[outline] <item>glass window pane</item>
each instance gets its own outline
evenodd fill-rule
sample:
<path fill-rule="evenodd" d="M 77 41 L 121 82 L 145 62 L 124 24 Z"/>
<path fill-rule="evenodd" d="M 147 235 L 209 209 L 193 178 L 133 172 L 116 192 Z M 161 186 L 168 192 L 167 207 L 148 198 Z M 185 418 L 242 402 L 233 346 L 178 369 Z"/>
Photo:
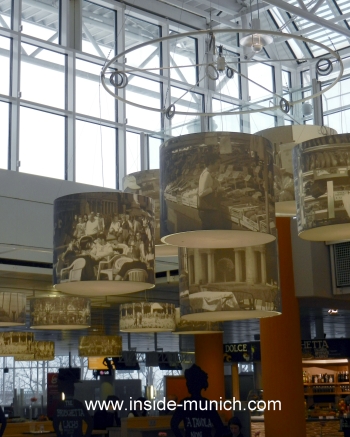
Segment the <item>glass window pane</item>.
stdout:
<path fill-rule="evenodd" d="M 130 132 L 126 132 L 126 170 L 127 174 L 140 171 L 141 169 L 140 144 L 140 135 L 135 133 Z"/>
<path fill-rule="evenodd" d="M 305 70 L 300 73 L 301 79 L 301 85 L 303 88 L 308 87 L 312 86 L 311 85 L 312 80 L 311 79 L 311 75 L 310 70 Z M 312 93 L 311 89 L 309 89 L 305 91 L 302 91 L 302 98 L 305 98 L 311 95 Z"/>
<path fill-rule="evenodd" d="M 103 119 L 115 121 L 116 117 L 116 101 L 113 96 L 112 96 L 106 92 L 100 83 L 100 75 L 102 67 L 99 65 L 77 59 L 76 62 L 76 94 L 76 112 Z M 111 90 L 115 89 L 110 85 Z"/>
<path fill-rule="evenodd" d="M 116 12 L 110 9 L 92 3 L 84 0 L 83 2 L 82 21 L 82 51 L 105 58 L 109 55 L 114 56 L 116 44 L 115 41 L 116 35 L 115 30 L 116 16 Z"/>
<path fill-rule="evenodd" d="M 125 23 L 125 43 L 126 49 L 128 49 L 139 44 L 147 41 L 151 41 L 160 37 L 160 27 L 146 21 L 127 15 Z M 155 68 L 160 66 L 160 43 L 154 44 L 150 44 L 140 49 L 131 52 L 126 55 L 127 59 L 127 65 L 142 68 Z M 159 71 L 157 70 L 152 73 L 159 73 Z"/>
<path fill-rule="evenodd" d="M 340 81 L 332 88 L 322 95 L 323 111 L 327 112 L 328 111 L 339 108 L 347 104 L 348 104 L 350 92 L 349 88 L 350 82 L 349 78 Z M 330 84 L 328 83 L 321 86 L 323 90 L 325 88 Z"/>
<path fill-rule="evenodd" d="M 130 75 L 128 85 L 126 88 L 126 99 L 132 102 L 138 103 L 147 106 L 160 109 L 161 107 L 160 92 L 160 83 L 158 82 L 142 78 L 134 75 Z M 128 125 L 154 131 L 159 131 L 161 128 L 161 116 L 160 112 L 149 111 L 127 104 L 126 107 L 126 116 Z"/>
<path fill-rule="evenodd" d="M 183 112 L 202 112 L 203 108 L 203 95 L 189 91 L 176 87 L 171 86 L 171 101 L 175 106 L 175 110 Z M 201 132 L 201 117 L 193 115 L 183 115 L 174 113 L 176 114 L 171 120 L 171 135 L 175 136 L 198 132 Z"/>
<path fill-rule="evenodd" d="M 169 41 L 170 51 L 170 68 L 171 66 L 170 74 L 170 78 L 191 84 L 195 84 L 198 80 L 197 75 L 197 67 L 190 67 L 197 64 L 197 39 L 190 37 L 180 37 Z M 170 35 L 179 33 L 170 29 Z M 183 68 L 176 68 L 182 66 L 187 66 Z"/>
<path fill-rule="evenodd" d="M 216 92 L 225 95 L 235 98 L 239 99 L 241 95 L 240 90 L 240 82 L 241 84 L 239 73 L 238 75 L 235 71 L 232 78 L 228 78 L 224 72 L 224 74 L 220 74 L 218 79 L 216 82 Z M 240 71 L 240 67 L 237 61 L 237 58 L 239 55 L 231 51 L 229 51 L 224 48 L 223 51 L 223 55 L 225 58 L 226 64 L 230 67 L 235 70 Z"/>
<path fill-rule="evenodd" d="M 9 104 L 0 101 L 0 168 L 4 169 L 8 169 L 8 151 L 9 143 L 8 145 L 9 137 Z"/>
<path fill-rule="evenodd" d="M 76 182 L 116 189 L 116 129 L 82 121 L 77 120 L 76 125 Z"/>
<path fill-rule="evenodd" d="M 0 94 L 4 94 L 8 95 L 10 91 L 10 56 L 11 40 L 8 38 L 0 37 L 0 69 L 2 73 L 0 83 Z"/>
<path fill-rule="evenodd" d="M 233 115 L 218 115 L 211 118 L 211 130 L 214 131 L 240 132 L 240 115 L 236 115 L 232 114 Z M 233 104 L 216 99 L 212 99 L 212 107 L 213 111 L 218 113 L 238 109 L 238 106 Z"/>
<path fill-rule="evenodd" d="M 51 114 L 44 112 L 21 107 L 20 112 L 20 136 L 19 159 L 21 163 L 19 170 L 22 172 L 59 179 L 64 179 L 65 149 L 65 119 L 64 117 Z"/>
<path fill-rule="evenodd" d="M 153 137 L 149 137 L 148 140 L 149 161 L 149 169 L 159 169 L 159 148 L 163 141 L 161 139 Z"/>
<path fill-rule="evenodd" d="M 0 27 L 9 28 L 10 28 L 11 24 L 11 15 L 12 1 L 10 0 L 0 0 Z"/>
<path fill-rule="evenodd" d="M 324 124 L 336 130 L 338 134 L 347 133 L 350 131 L 350 125 L 349 121 L 350 117 L 350 109 L 338 112 L 324 116 Z"/>
<path fill-rule="evenodd" d="M 270 128 L 275 127 L 275 116 L 267 115 L 269 114 L 262 113 L 258 112 L 260 113 L 251 113 L 250 116 L 250 131 L 252 135 L 256 132 L 261 130 Z"/>
<path fill-rule="evenodd" d="M 21 90 L 23 99 L 55 107 L 64 108 L 65 104 L 65 62 L 66 56 L 61 54 L 32 45 L 26 44 L 22 44 L 22 49 L 26 53 L 21 56 Z"/>
<path fill-rule="evenodd" d="M 251 102 L 255 102 L 259 101 L 259 104 L 265 106 L 269 106 L 269 101 L 260 101 L 266 99 L 270 99 L 274 96 L 266 90 L 273 91 L 274 86 L 273 79 L 273 68 L 268 65 L 260 63 L 248 66 L 248 78 L 257 83 L 255 84 L 249 80 L 248 83 L 249 94 Z"/>
<path fill-rule="evenodd" d="M 31 1 L 22 1 L 22 17 L 23 33 L 40 39 L 54 43 L 59 43 L 59 22 L 60 0 L 31 0 Z"/>
<path fill-rule="evenodd" d="M 287 88 L 287 89 L 291 87 L 291 73 L 288 71 L 282 70 L 282 84 L 283 88 Z"/>

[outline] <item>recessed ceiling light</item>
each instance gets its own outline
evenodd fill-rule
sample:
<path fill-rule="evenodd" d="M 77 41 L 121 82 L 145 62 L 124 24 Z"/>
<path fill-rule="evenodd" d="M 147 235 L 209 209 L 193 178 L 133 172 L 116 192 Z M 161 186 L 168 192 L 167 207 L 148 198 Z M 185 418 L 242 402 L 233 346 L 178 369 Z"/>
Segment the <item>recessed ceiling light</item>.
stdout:
<path fill-rule="evenodd" d="M 330 315 L 334 315 L 338 314 L 338 309 L 329 309 L 328 312 Z"/>

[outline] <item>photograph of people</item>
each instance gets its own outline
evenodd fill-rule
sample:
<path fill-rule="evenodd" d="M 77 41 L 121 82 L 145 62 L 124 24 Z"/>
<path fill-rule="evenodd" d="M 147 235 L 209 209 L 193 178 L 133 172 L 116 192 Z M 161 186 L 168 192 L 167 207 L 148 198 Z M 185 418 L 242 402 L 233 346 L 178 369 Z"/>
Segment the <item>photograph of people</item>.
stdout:
<path fill-rule="evenodd" d="M 115 194 L 109 193 L 104 195 L 105 199 L 110 199 L 110 203 L 106 202 L 97 202 L 97 195 L 91 199 L 77 199 L 75 212 L 72 208 L 61 211 L 57 209 L 55 223 L 60 222 L 60 231 L 55 238 L 54 263 L 54 269 L 55 281 L 61 283 L 75 281 L 107 281 L 118 280 L 140 282 L 154 281 L 154 202 L 147 197 L 137 196 L 141 199 L 136 202 L 134 194 L 122 193 L 122 200 L 115 201 Z M 98 212 L 87 211 L 93 206 Z M 87 210 L 86 223 L 84 219 L 85 213 L 82 212 Z M 75 231 L 73 236 L 70 230 L 74 227 Z M 65 202 L 62 207 L 66 207 Z"/>

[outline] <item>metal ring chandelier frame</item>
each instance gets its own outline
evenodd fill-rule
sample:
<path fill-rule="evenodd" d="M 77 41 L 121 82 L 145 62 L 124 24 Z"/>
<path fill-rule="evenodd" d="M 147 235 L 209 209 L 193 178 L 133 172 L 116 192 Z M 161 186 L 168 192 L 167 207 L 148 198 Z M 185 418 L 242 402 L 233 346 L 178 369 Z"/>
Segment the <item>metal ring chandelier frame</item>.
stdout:
<path fill-rule="evenodd" d="M 105 75 L 108 68 L 112 68 L 112 64 L 117 63 L 118 59 L 135 50 L 142 48 L 151 44 L 155 44 L 165 41 L 192 36 L 206 35 L 210 31 L 206 30 L 200 30 L 166 36 L 139 44 L 128 49 L 115 56 L 102 68 L 101 75 L 101 81 L 102 85 L 107 92 L 116 99 L 124 103 L 143 109 L 164 114 L 167 114 L 168 109 L 174 107 L 174 103 L 168 108 L 159 109 L 143 105 L 129 101 L 117 95 L 109 89 L 105 82 L 106 78 Z M 340 55 L 321 43 L 298 35 L 287 34 L 275 31 L 263 30 L 259 29 L 259 33 L 281 37 L 282 36 L 288 39 L 295 39 L 307 43 L 315 45 L 325 50 L 339 62 L 339 74 L 332 83 L 320 91 L 304 98 L 291 102 L 287 102 L 290 106 L 305 102 L 322 95 L 336 85 L 340 80 L 343 74 L 344 68 Z M 206 112 L 180 111 L 171 110 L 172 116 L 176 114 L 183 115 L 210 116 L 240 114 L 247 114 L 261 112 L 262 108 L 257 109 L 238 110 L 210 113 Z M 240 29 L 226 28 L 224 29 L 211 29 L 210 32 L 214 34 L 231 33 L 236 33 L 251 34 L 253 29 Z M 122 82 L 120 88 L 124 88 L 128 83 L 126 73 L 121 70 L 116 70 L 112 75 L 116 73 L 126 78 Z M 281 109 L 280 102 L 277 105 L 269 107 L 268 110 L 274 110 Z M 149 69 L 138 69 L 136 68 L 132 71 L 146 71 Z M 271 91 L 268 92 L 282 99 L 282 97 Z M 164 67 L 158 67 L 157 70 L 162 70 Z M 257 85 L 264 88 L 262 85 L 258 84 Z M 269 61 L 260 61 L 264 63 Z M 236 72 L 241 75 L 239 72 L 233 69 Z"/>

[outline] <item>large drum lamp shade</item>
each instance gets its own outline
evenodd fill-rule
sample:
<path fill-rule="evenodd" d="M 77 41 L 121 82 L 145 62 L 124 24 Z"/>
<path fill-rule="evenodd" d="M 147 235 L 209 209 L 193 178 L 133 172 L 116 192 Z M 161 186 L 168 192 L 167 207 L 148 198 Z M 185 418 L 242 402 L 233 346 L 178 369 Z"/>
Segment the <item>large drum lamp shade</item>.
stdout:
<path fill-rule="evenodd" d="M 26 299 L 25 295 L 19 293 L 5 292 L 0 292 L 0 327 L 14 326 L 25 325 L 26 319 Z"/>
<path fill-rule="evenodd" d="M 192 134 L 170 139 L 161 146 L 160 154 L 161 220 L 161 234 L 163 242 L 181 247 L 208 248 L 240 247 L 266 243 L 275 240 L 275 223 L 273 157 L 271 143 L 262 137 L 247 134 L 222 132 Z"/>
<path fill-rule="evenodd" d="M 84 297 L 68 296 L 59 296 L 53 297 L 34 298 L 30 300 L 30 327 L 34 329 L 66 330 L 81 329 L 87 329 L 91 324 L 91 307 L 90 300 Z"/>
<path fill-rule="evenodd" d="M 186 335 L 193 335 L 212 334 L 219 333 L 223 332 L 223 328 L 221 324 L 217 322 L 197 321 L 190 321 L 181 319 L 180 312 L 180 308 L 175 308 L 175 316 L 176 328 L 173 334 Z"/>
<path fill-rule="evenodd" d="M 94 192 L 69 195 L 55 199 L 54 206 L 54 279 L 55 288 L 65 293 L 84 296 L 101 296 L 131 293 L 154 287 L 154 202 L 151 198 L 135 194 L 116 192 Z M 141 232 L 135 232 L 137 223 L 145 224 Z"/>
<path fill-rule="evenodd" d="M 350 239 L 350 179 L 349 175 L 350 163 L 350 134 L 340 134 L 314 139 L 300 144 L 293 149 L 293 160 L 297 213 L 298 232 L 301 238 L 312 241 L 332 241 Z"/>
<path fill-rule="evenodd" d="M 78 351 L 79 349 L 79 356 L 88 357 L 113 357 L 122 355 L 122 337 L 115 335 L 93 335 L 91 336 L 86 336 L 80 337 Z"/>
<path fill-rule="evenodd" d="M 155 257 L 162 257 L 177 256 L 178 254 L 177 247 L 166 245 L 160 240 L 160 197 L 159 174 L 159 169 L 154 170 L 146 170 L 129 174 L 123 178 L 123 191 L 128 193 L 139 194 L 153 198 L 155 205 L 155 228 L 154 232 L 155 240 Z M 140 225 L 137 222 L 136 225 Z"/>
<path fill-rule="evenodd" d="M 278 283 L 278 272 L 277 243 L 275 241 L 268 244 L 255 246 L 230 249 L 193 249 L 179 248 L 180 300 L 180 310 L 181 320 L 215 322 L 256 318 L 261 318 L 279 315 L 281 311 L 280 294 Z"/>
<path fill-rule="evenodd" d="M 281 126 L 259 131 L 254 135 L 260 135 L 267 139 L 272 143 L 274 152 L 274 168 L 276 211 L 276 216 L 283 216 L 287 217 L 296 215 L 296 207 L 294 187 L 293 168 L 292 149 L 298 144 L 312 139 L 329 135 L 333 135 L 337 133 L 335 130 L 324 126 L 304 125 L 292 125 L 288 126 Z"/>
<path fill-rule="evenodd" d="M 137 332 L 141 333 L 150 332 L 158 332 L 173 331 L 175 328 L 175 308 L 174 304 L 153 302 L 132 302 L 134 303 L 120 305 L 120 323 L 119 327 L 121 332 Z"/>

